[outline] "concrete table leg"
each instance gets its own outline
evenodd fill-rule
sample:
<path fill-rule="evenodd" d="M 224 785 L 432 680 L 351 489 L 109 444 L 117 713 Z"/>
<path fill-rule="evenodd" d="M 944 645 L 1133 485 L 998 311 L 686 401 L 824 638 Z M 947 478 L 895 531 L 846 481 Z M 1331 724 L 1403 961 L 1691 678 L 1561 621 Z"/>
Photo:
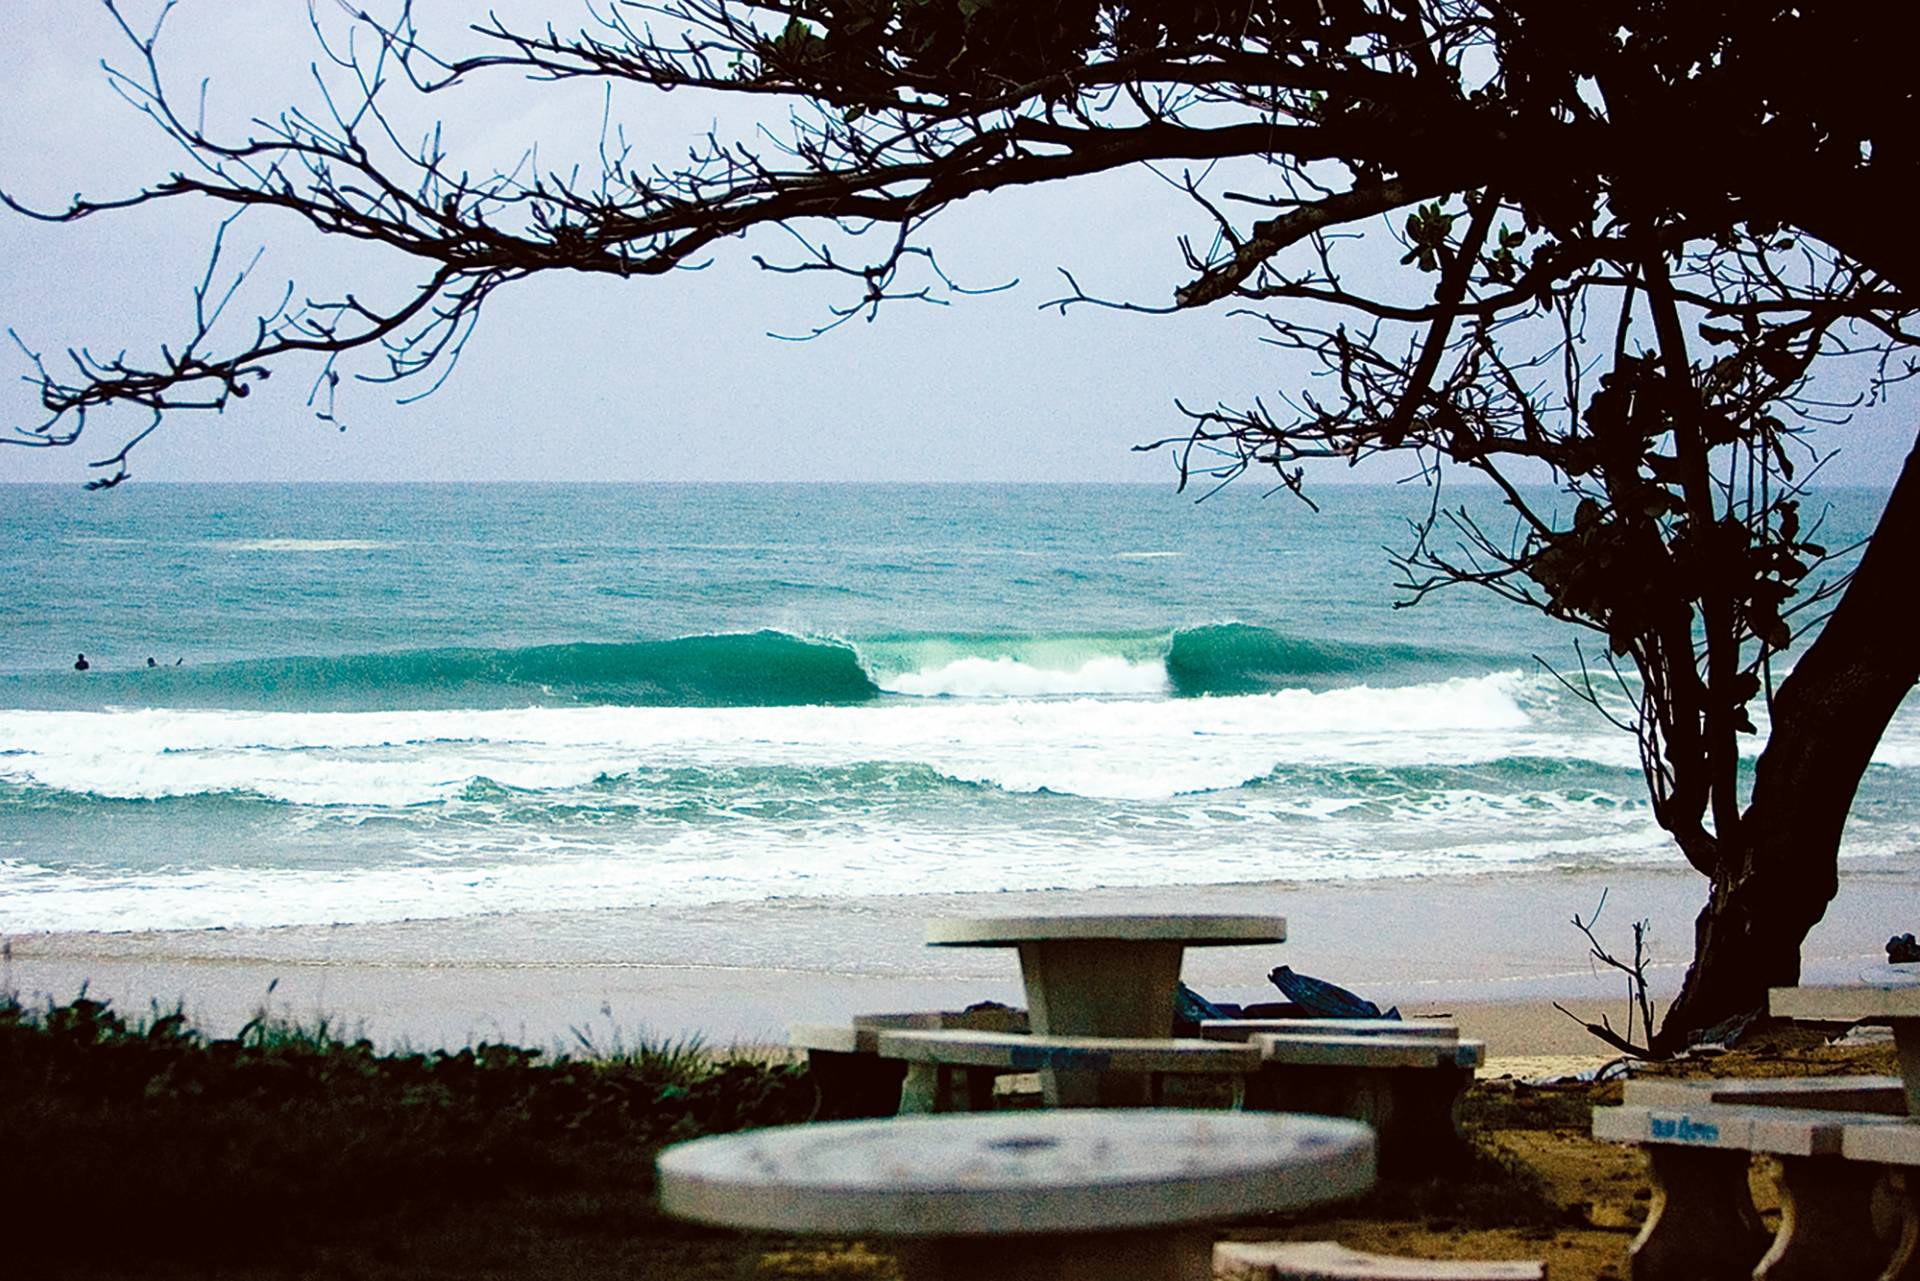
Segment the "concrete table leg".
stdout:
<path fill-rule="evenodd" d="M 1892 1258 L 1879 1281 L 1920 1281 L 1920 1171 L 1898 1169 L 1891 1172 L 1890 1183 L 1903 1205 L 1900 1228 Z"/>
<path fill-rule="evenodd" d="M 1146 943 L 1105 940 L 1046 940 L 1018 945 L 1032 1030 L 1038 1035 L 1170 1038 L 1184 945 L 1178 942 Z M 1145 1075 L 1049 1071 L 1040 1074 L 1046 1106 L 1148 1106 L 1152 1099 L 1151 1082 Z"/>
<path fill-rule="evenodd" d="M 941 1112 L 947 1110 L 941 1106 L 945 1101 L 941 1067 L 932 1063 L 910 1063 L 907 1068 L 900 1090 L 898 1113 L 903 1116 Z"/>
<path fill-rule="evenodd" d="M 1630 1250 L 1632 1281 L 1739 1281 L 1750 1276 L 1755 1263 L 1765 1251 L 1769 1240 L 1752 1202 L 1748 1181 L 1749 1156 L 1743 1151 L 1653 1145 L 1646 1148 L 1652 1181 L 1652 1200 L 1648 1220 Z"/>
<path fill-rule="evenodd" d="M 906 1065 L 894 1060 L 884 1060 L 873 1054 L 810 1050 L 808 1054 L 809 1069 L 816 1086 L 819 1101 L 815 1119 L 832 1120 L 889 1116 L 896 1112 Z"/>
<path fill-rule="evenodd" d="M 1816 1281 L 1844 1277 L 1880 1277 L 1888 1255 L 1873 1227 L 1872 1198 L 1881 1173 L 1878 1167 L 1834 1157 L 1782 1157 L 1782 1223 L 1773 1245 L 1754 1270 L 1755 1281 Z"/>
<path fill-rule="evenodd" d="M 956 1065 L 916 1062 L 908 1065 L 900 1087 L 898 1112 L 904 1115 L 992 1110 L 995 1075 L 993 1071 Z"/>
<path fill-rule="evenodd" d="M 1397 1069 L 1387 1076 L 1395 1102 L 1391 1131 L 1379 1131 L 1379 1150 L 1382 1169 L 1413 1171 L 1438 1169 L 1465 1156 L 1466 1146 L 1460 1117 L 1465 1095 L 1474 1075 L 1470 1068 Z"/>
<path fill-rule="evenodd" d="M 1462 1157 L 1466 1151 L 1458 1113 L 1473 1073 L 1465 1069 L 1374 1069 L 1268 1065 L 1248 1084 L 1245 1104 L 1249 1109 L 1311 1113 L 1363 1121 L 1376 1130 L 1381 1174 L 1393 1176 L 1432 1171 Z"/>
<path fill-rule="evenodd" d="M 1115 1281 L 1212 1281 L 1213 1232 L 1205 1228 L 1169 1228 L 1150 1231 L 1042 1236 L 1011 1236 L 932 1239 L 904 1244 L 898 1254 L 906 1281 Z"/>
<path fill-rule="evenodd" d="M 1920 1118 L 1920 1020 L 1908 1019 L 1894 1019 L 1892 1025 L 1907 1098 L 1907 1113 L 1909 1117 Z"/>

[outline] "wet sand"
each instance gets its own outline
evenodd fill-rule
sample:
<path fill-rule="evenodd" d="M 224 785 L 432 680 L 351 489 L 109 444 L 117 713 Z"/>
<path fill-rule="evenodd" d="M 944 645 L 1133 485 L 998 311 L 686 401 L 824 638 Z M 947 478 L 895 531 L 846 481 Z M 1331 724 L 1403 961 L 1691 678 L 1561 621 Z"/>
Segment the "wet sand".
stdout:
<path fill-rule="evenodd" d="M 1279 999 L 1264 975 L 1280 963 L 1341 984 L 1409 1014 L 1449 1012 L 1488 1043 L 1495 1071 L 1604 1057 L 1604 1048 L 1550 1002 L 1622 1023 L 1627 1005 L 1621 977 L 1591 964 L 1570 916 L 1589 914 L 1608 890 L 1598 933 L 1613 948 L 1630 951 L 1632 921 L 1651 919 L 1655 997 L 1670 997 L 1678 985 L 1706 882 L 1686 868 L 1639 868 L 1474 877 L 828 900 L 793 899 L 670 910 L 609 910 L 272 930 L 10 936 L 0 982 L 30 1000 L 69 1000 L 82 986 L 126 1011 L 179 1004 L 209 1033 L 226 1035 L 263 1009 L 308 1023 L 325 1016 L 341 1031 L 370 1036 L 378 1045 L 428 1048 L 491 1040 L 573 1048 L 696 1036 L 711 1044 L 782 1042 L 789 1021 L 836 1021 L 870 1010 L 950 1008 L 985 999 L 1021 1002 L 1017 960 L 1011 950 L 925 948 L 921 922 L 936 915 L 1024 915 L 1051 912 L 1267 912 L 1289 918 L 1289 942 L 1265 947 L 1190 949 L 1186 981 L 1212 999 L 1241 1003 Z M 1915 928 L 1920 872 L 1901 862 L 1847 863 L 1840 896 L 1807 942 L 1804 981 L 1843 982 L 1882 957 L 1887 937 Z"/>

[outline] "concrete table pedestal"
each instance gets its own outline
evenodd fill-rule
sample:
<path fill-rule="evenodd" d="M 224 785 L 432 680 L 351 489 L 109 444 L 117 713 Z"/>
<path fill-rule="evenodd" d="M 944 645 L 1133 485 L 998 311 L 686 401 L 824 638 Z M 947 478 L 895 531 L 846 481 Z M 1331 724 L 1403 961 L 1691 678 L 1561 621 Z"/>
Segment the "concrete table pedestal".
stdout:
<path fill-rule="evenodd" d="M 1210 1281 L 1212 1223 L 1252 1213 L 1282 1210 L 1358 1195 L 1374 1182 L 1373 1138 L 1365 1125 L 1327 1118 L 1204 1111 L 1128 1109 L 962 1114 L 790 1126 L 699 1140 L 667 1150 L 659 1160 L 661 1206 L 676 1217 L 747 1229 L 856 1238 L 900 1238 L 903 1270 L 914 1281 Z"/>
<path fill-rule="evenodd" d="M 906 1241 L 896 1250 L 903 1276 L 916 1281 L 1132 1281 L 1194 1281 L 1212 1276 L 1213 1231 L 1206 1228 L 1174 1228 L 1131 1232 L 1111 1232 L 1031 1237 L 1013 1243 L 1006 1238 L 950 1238 Z"/>

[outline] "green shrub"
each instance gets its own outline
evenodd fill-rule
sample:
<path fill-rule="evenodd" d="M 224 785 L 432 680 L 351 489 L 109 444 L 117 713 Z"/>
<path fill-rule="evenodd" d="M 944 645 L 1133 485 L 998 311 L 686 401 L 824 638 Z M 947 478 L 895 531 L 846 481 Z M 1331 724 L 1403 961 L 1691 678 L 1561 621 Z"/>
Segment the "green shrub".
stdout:
<path fill-rule="evenodd" d="M 210 1039 L 191 1027 L 176 1009 L 133 1021 L 84 996 L 66 1005 L 32 1009 L 0 996 L 0 1098 L 6 1101 L 0 1199 L 30 1232 L 10 1245 L 51 1261 L 140 1264 L 303 1258 L 330 1243 L 491 1200 L 537 1198 L 591 1191 L 590 1206 L 651 1206 L 653 1155 L 666 1142 L 703 1134 L 805 1119 L 814 1095 L 802 1067 L 704 1053 L 695 1043 L 639 1047 L 610 1058 L 558 1057 L 501 1043 L 425 1053 L 378 1053 L 368 1041 L 338 1039 L 326 1025 L 303 1027 L 259 1018 L 228 1039 Z"/>

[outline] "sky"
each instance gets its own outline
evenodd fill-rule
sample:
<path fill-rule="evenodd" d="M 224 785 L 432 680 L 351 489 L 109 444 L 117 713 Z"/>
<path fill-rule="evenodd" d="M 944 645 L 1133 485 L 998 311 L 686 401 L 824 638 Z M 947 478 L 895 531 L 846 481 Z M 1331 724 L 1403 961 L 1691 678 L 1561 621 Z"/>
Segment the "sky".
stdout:
<path fill-rule="evenodd" d="M 1204 233 L 1197 210 L 1156 176 L 1135 172 L 970 199 L 941 216 L 928 239 L 961 285 L 1015 287 L 948 306 L 901 304 L 809 343 L 772 339 L 820 325 L 839 296 L 813 279 L 766 274 L 749 257 L 776 244 L 763 238 L 725 244 L 706 270 L 630 282 L 546 275 L 499 293 L 448 385 L 422 403 L 402 407 L 380 386 L 343 388 L 344 432 L 316 420 L 304 402 L 312 370 L 289 371 L 223 416 L 177 414 L 133 458 L 136 480 L 783 480 L 1172 481 L 1173 457 L 1131 447 L 1185 430 L 1176 405 L 1242 404 L 1299 382 L 1251 323 L 1219 308 L 1167 317 L 1094 309 L 1047 310 L 1069 268 L 1091 292 L 1161 304 L 1185 278 L 1176 237 Z M 8 34 L 0 56 L 0 185 L 32 204 L 57 207 L 78 191 L 108 197 L 164 175 L 178 161 L 164 138 L 110 89 L 100 60 L 126 64 L 130 50 L 98 0 L 4 0 Z M 218 215 L 176 201 L 68 226 L 44 226 L 0 210 L 0 324 L 50 356 L 70 346 L 140 350 L 179 333 Z M 162 45 L 162 66 L 187 101 L 205 76 L 210 121 L 238 121 L 316 99 L 308 69 L 316 54 L 304 0 L 182 0 Z M 434 101 L 460 154 L 508 158 L 535 141 L 549 165 L 594 141 L 602 106 L 598 89 L 493 79 Z M 289 279 L 374 297 L 412 276 L 409 265 L 328 241 L 300 227 L 256 217 L 231 232 L 239 259 L 266 247 L 248 298 L 265 305 Z M 643 154 L 675 155 L 715 121 L 711 98 L 634 92 L 615 101 L 615 115 Z M 1888 409 L 1823 437 L 1842 452 L 1826 473 L 1833 482 L 1888 485 L 1913 438 L 1901 414 Z M 100 431 L 69 450 L 0 449 L 0 481 L 83 481 L 109 434 Z M 580 0 L 508 0 L 501 13 L 567 22 L 582 12 Z M 1318 480 L 1398 480 L 1411 466 L 1385 458 L 1358 469 L 1320 468 Z M 32 389 L 7 378 L 0 402 L 8 427 L 32 418 Z M 427 21 L 477 10 L 457 0 L 422 2 Z M 29 366 L 9 343 L 0 370 L 21 375 Z M 152 0 L 126 0 L 125 11 L 143 20 L 157 10 Z"/>

